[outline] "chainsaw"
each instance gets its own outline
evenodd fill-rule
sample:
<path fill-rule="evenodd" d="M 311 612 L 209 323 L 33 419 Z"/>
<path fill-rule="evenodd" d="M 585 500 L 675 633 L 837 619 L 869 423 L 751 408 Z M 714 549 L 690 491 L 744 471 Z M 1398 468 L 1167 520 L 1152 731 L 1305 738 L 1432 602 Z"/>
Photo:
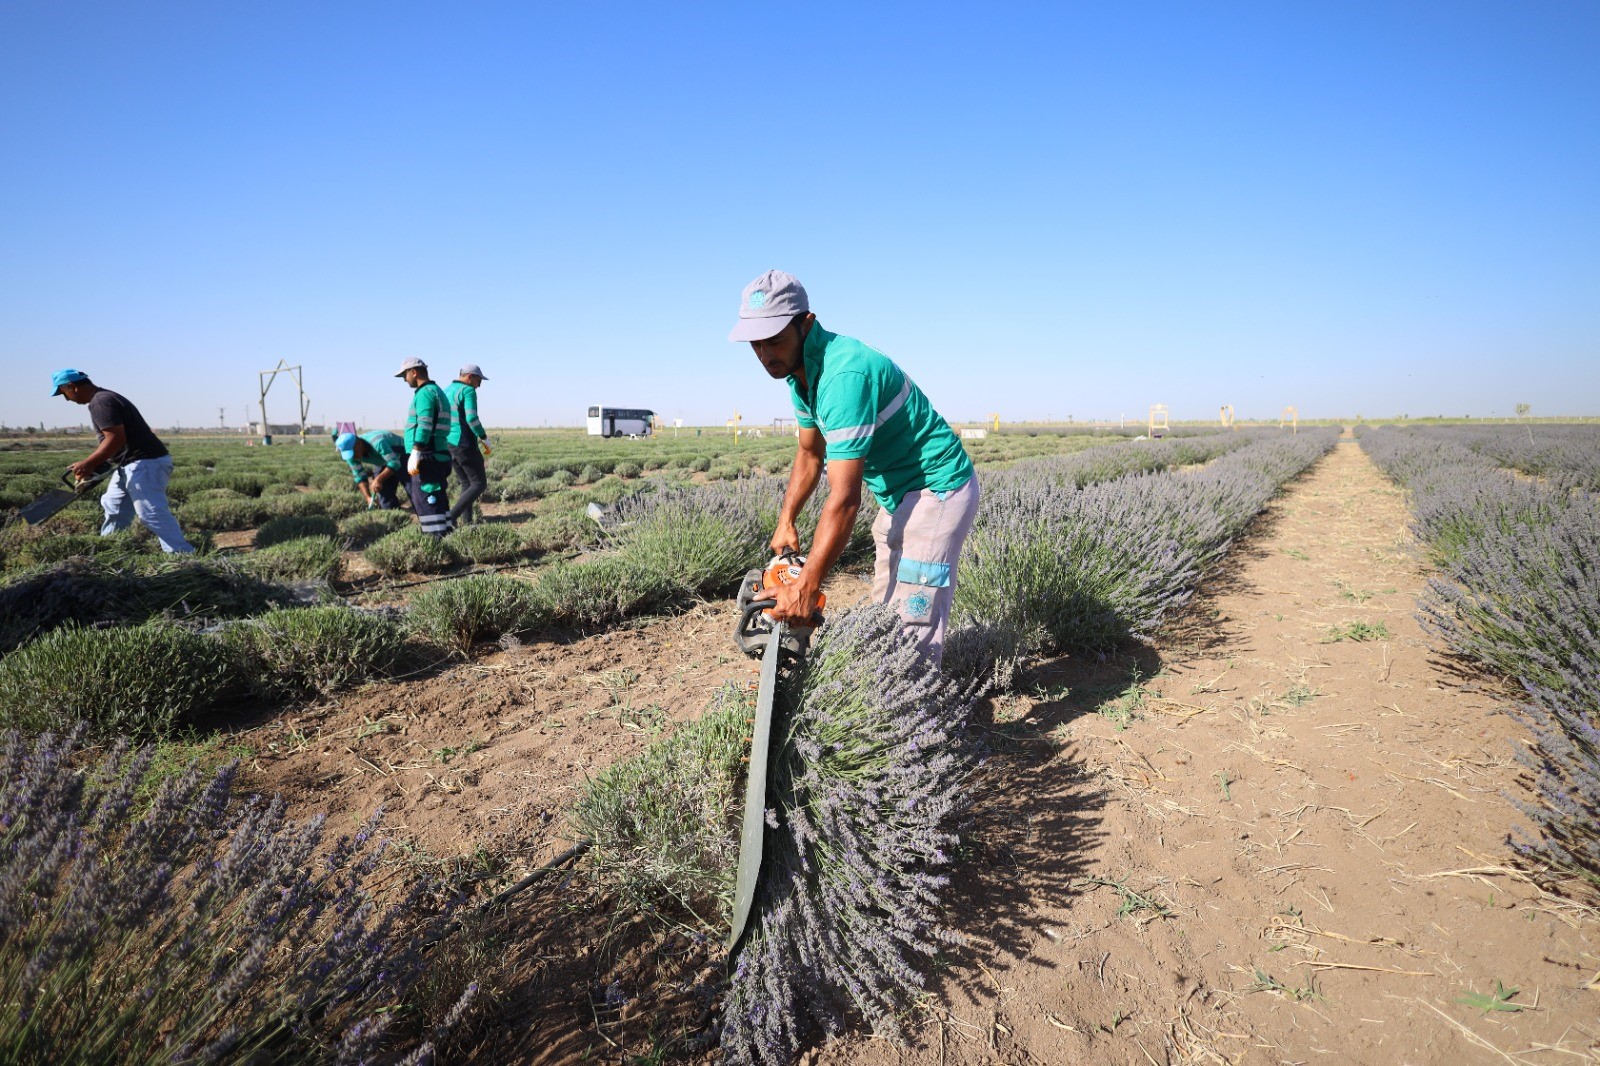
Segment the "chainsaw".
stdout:
<path fill-rule="evenodd" d="M 762 659 L 751 741 L 738 860 L 732 924 L 727 946 L 730 954 L 738 944 L 748 924 L 760 875 L 765 831 L 765 814 L 774 702 L 780 680 L 792 676 L 805 657 L 812 631 L 824 621 L 820 611 L 826 599 L 819 595 L 817 612 L 804 624 L 773 619 L 770 612 L 777 603 L 771 592 L 798 579 L 806 558 L 791 550 L 774 557 L 766 567 L 749 570 L 741 583 L 737 599 L 740 614 L 733 633 L 736 646 L 747 655 Z"/>
<path fill-rule="evenodd" d="M 61 479 L 65 487 L 53 488 L 17 511 L 17 516 L 29 525 L 36 525 L 46 520 L 76 500 L 84 496 L 89 489 L 107 479 L 120 467 L 112 462 L 84 479 L 75 479 L 70 469 L 63 474 Z"/>

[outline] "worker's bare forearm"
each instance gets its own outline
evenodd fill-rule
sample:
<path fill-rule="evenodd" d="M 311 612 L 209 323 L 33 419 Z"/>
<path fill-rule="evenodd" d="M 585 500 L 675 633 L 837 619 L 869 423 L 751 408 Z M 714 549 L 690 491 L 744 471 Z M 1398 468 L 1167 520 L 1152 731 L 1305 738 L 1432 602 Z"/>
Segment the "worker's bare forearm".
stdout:
<path fill-rule="evenodd" d="M 829 494 L 823 505 L 817 528 L 802 575 L 802 581 L 810 590 L 818 590 L 850 542 L 861 503 L 864 467 L 863 460 L 835 460 L 828 468 Z"/>
<path fill-rule="evenodd" d="M 109 461 L 122 450 L 126 443 L 126 434 L 120 425 L 101 432 L 97 447 L 81 462 L 89 468 L 96 468 Z"/>
<path fill-rule="evenodd" d="M 112 458 L 117 450 L 103 439 L 101 444 L 82 461 L 92 466 L 99 466 Z"/>
<path fill-rule="evenodd" d="M 788 485 L 780 511 L 779 526 L 794 524 L 800 512 L 819 484 L 822 466 L 820 459 L 802 446 L 797 451 Z"/>
<path fill-rule="evenodd" d="M 824 505 L 803 574 L 812 588 L 819 589 L 849 544 L 859 509 L 859 496 L 853 503 L 832 495 Z"/>

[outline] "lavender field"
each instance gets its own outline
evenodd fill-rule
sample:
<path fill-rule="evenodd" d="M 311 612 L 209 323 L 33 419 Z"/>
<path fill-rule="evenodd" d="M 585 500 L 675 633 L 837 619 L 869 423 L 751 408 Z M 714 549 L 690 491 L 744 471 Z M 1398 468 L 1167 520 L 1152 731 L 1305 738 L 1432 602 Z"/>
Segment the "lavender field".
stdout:
<path fill-rule="evenodd" d="M 1542 893 L 1600 876 L 1596 683 L 1600 681 L 1600 559 L 1592 479 L 1600 437 L 1584 427 L 1538 427 L 1531 445 L 1524 427 L 1361 430 L 1359 448 L 1337 429 L 1255 430 L 1016 447 L 978 456 L 983 504 L 959 567 L 944 674 L 930 675 L 860 588 L 874 510 L 862 509 L 828 620 L 786 702 L 768 819 L 775 855 L 740 952 L 721 952 L 732 894 L 748 698 L 721 619 L 740 574 L 763 562 L 786 482 L 758 466 L 709 481 L 625 471 L 600 517 L 551 549 L 496 518 L 528 503 L 509 495 L 444 557 L 405 532 L 282 507 L 235 548 L 172 564 L 132 543 L 82 556 L 24 541 L 0 591 L 0 713 L 10 733 L 1 953 L 13 994 L 5 1026 L 17 1061 L 539 1061 L 520 1033 L 551 1025 L 562 1034 L 548 1061 L 578 1060 L 606 1041 L 687 1061 L 789 1062 L 820 1046 L 875 1064 L 869 1034 L 924 1048 L 928 1011 L 985 949 L 1028 957 L 1012 940 L 1077 926 L 1096 887 L 1115 890 L 1114 919 L 1177 924 L 1217 835 L 1180 861 L 1164 852 L 1177 826 L 1123 831 L 1155 848 L 1132 866 L 1101 866 L 1102 837 L 1063 815 L 1059 833 L 1035 835 L 1069 792 L 1114 826 L 1172 807 L 1204 821 L 1187 781 L 1230 810 L 1264 784 L 1240 750 L 1282 773 L 1316 750 L 1317 736 L 1270 760 L 1260 752 L 1329 696 L 1305 670 L 1381 641 L 1386 684 L 1394 619 L 1330 617 L 1291 662 L 1292 684 L 1263 671 L 1276 654 L 1226 630 L 1217 599 L 1259 587 L 1239 574 L 1277 559 L 1258 586 L 1295 589 L 1289 606 L 1230 608 L 1262 637 L 1308 624 L 1290 611 L 1354 611 L 1396 593 L 1371 577 L 1341 577 L 1329 605 L 1306 584 L 1320 564 L 1301 549 L 1263 550 L 1317 477 L 1313 502 L 1349 491 L 1316 472 L 1364 453 L 1405 492 L 1416 540 L 1399 559 L 1429 576 L 1416 610 L 1433 653 L 1506 684 L 1522 741 L 1496 748 L 1524 772 L 1477 800 Z M 1111 1062 L 1093 1030 L 1043 1023 L 1036 1045 Z M 1240 677 L 1257 677 L 1263 694 L 1240 698 L 1241 738 L 1206 723 Z M 965 912 L 997 897 L 1021 911 L 1065 908 L 1047 921 L 993 917 L 982 934 Z M 581 489 L 530 465 L 540 499 L 565 516 Z M 1076 730 L 1089 747 L 1140 751 L 1136 767 L 1071 761 Z M 522 877 L 576 840 L 589 850 L 530 888 Z M 1255 978 L 1246 991 L 1302 1003 L 1323 992 Z M 1220 658 L 1192 678 L 1197 625 Z M 1342 704 L 1327 711 L 1338 730 L 1371 710 Z M 1295 806 L 1263 792 L 1251 818 Z M 1279 906 L 1246 893 L 1204 905 Z M 354 820 L 345 836 L 324 833 L 322 817 Z M 1037 873 L 1047 840 L 1062 873 Z M 1036 858 L 999 883 L 992 867 Z M 118 960 L 123 979 L 89 979 Z"/>

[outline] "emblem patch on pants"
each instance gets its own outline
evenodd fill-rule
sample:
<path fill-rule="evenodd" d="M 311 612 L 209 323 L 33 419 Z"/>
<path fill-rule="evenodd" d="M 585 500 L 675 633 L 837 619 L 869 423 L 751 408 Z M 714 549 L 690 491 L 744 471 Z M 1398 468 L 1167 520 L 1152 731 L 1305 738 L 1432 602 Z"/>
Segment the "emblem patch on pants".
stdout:
<path fill-rule="evenodd" d="M 906 598 L 904 602 L 905 617 L 909 620 L 926 618 L 930 615 L 932 607 L 932 600 L 928 595 L 918 592 Z"/>

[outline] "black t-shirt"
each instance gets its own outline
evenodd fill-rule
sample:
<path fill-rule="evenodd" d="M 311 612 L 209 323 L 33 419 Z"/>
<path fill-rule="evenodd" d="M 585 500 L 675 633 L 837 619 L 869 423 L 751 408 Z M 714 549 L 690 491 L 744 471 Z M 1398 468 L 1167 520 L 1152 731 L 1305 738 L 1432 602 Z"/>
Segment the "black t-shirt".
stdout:
<path fill-rule="evenodd" d="M 115 426 L 123 427 L 126 438 L 126 446 L 122 453 L 113 457 L 114 461 L 125 463 L 168 456 L 168 450 L 152 431 L 136 407 L 120 394 L 100 388 L 87 404 L 94 428 L 102 431 Z"/>

